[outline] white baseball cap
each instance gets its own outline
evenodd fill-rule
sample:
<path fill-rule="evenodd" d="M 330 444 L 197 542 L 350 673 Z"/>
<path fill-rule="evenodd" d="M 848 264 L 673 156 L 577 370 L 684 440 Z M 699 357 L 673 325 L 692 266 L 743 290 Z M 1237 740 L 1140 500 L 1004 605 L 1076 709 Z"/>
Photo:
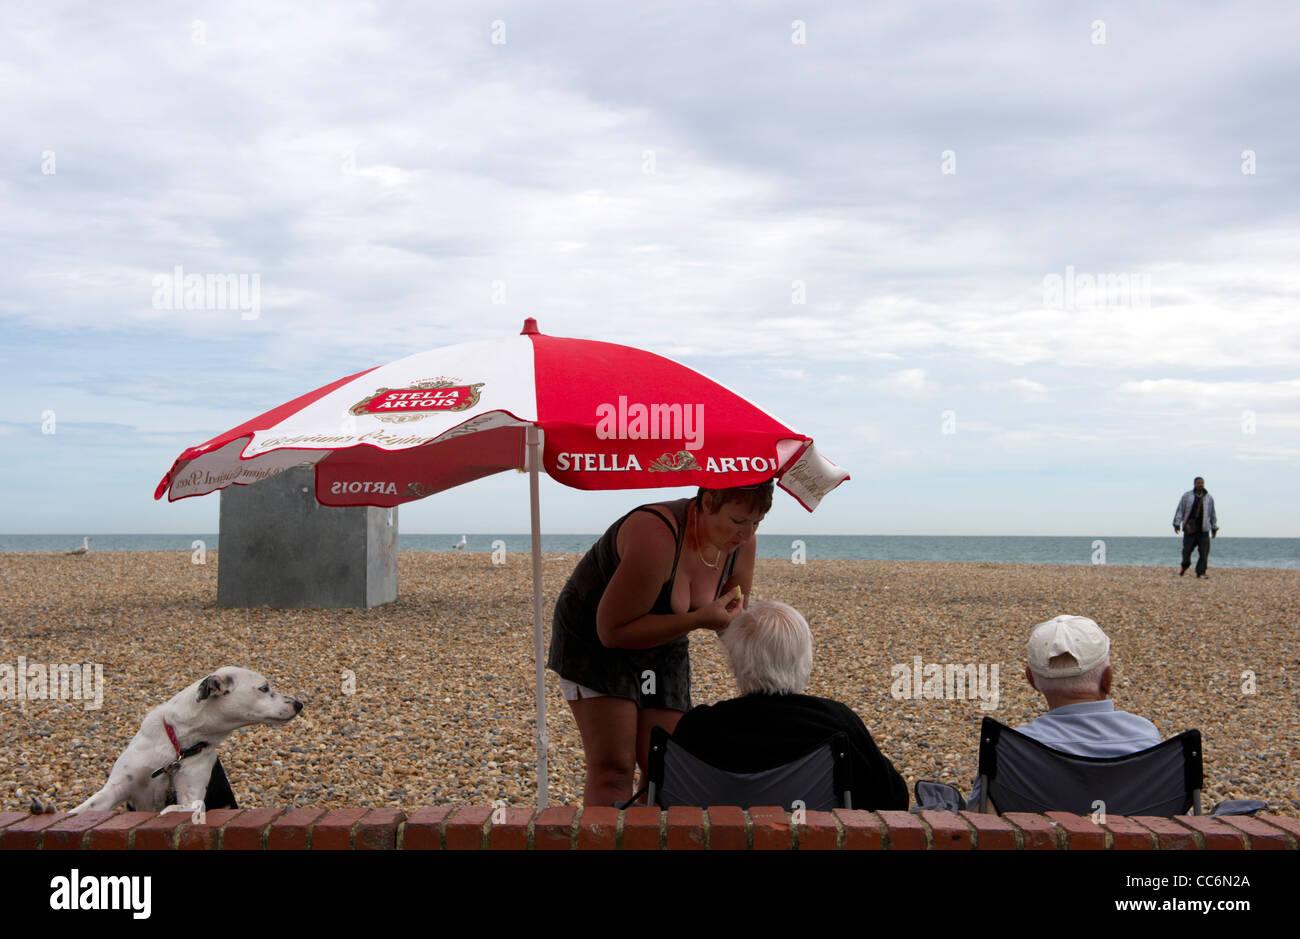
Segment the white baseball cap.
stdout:
<path fill-rule="evenodd" d="M 1034 674 L 1052 678 L 1075 676 L 1090 670 L 1106 660 L 1109 652 L 1110 640 L 1094 621 L 1085 617 L 1073 615 L 1062 615 L 1036 626 L 1028 642 L 1028 664 Z M 1050 659 L 1066 653 L 1070 654 L 1079 664 L 1065 667 L 1051 667 Z"/>

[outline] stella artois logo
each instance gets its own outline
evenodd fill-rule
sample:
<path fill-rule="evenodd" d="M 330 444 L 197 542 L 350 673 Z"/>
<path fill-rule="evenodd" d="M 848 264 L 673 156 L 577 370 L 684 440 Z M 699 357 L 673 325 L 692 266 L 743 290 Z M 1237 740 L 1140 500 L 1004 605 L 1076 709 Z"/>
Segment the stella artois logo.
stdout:
<path fill-rule="evenodd" d="M 675 453 L 665 453 L 647 467 L 649 472 L 663 472 L 667 471 L 676 472 L 701 469 L 699 465 L 692 454 L 687 450 L 681 450 Z"/>
<path fill-rule="evenodd" d="M 409 422 L 431 414 L 468 410 L 478 403 L 481 389 L 485 383 L 464 384 L 455 379 L 441 377 L 420 381 L 399 389 L 381 388 L 349 409 L 354 416 L 373 416 L 383 421 L 395 423 Z"/>
<path fill-rule="evenodd" d="M 426 484 L 418 482 L 409 482 L 406 486 L 406 490 L 407 494 L 415 498 L 423 498 L 434 493 L 434 488 Z"/>

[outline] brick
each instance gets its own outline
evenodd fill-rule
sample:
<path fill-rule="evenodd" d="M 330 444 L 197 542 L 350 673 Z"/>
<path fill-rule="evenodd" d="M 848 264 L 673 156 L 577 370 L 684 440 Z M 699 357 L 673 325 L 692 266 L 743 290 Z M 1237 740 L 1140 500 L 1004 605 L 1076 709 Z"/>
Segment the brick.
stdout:
<path fill-rule="evenodd" d="M 884 846 L 885 828 L 874 814 L 868 811 L 837 808 L 831 812 L 839 822 L 843 830 L 842 848 L 850 850 L 882 850 Z"/>
<path fill-rule="evenodd" d="M 34 850 L 40 847 L 43 830 L 56 824 L 61 818 L 61 814 L 42 814 L 40 815 L 28 815 L 0 830 L 0 849 L 11 850 Z"/>
<path fill-rule="evenodd" d="M 1283 830 L 1300 842 L 1300 820 L 1294 818 L 1270 815 L 1257 815 L 1256 818 L 1270 825 Z"/>
<path fill-rule="evenodd" d="M 685 850 L 690 849 L 705 850 L 706 844 L 703 808 L 691 806 L 672 806 L 667 811 L 666 846 L 668 850 Z"/>
<path fill-rule="evenodd" d="M 447 850 L 476 850 L 483 848 L 486 835 L 486 826 L 492 811 L 490 807 L 480 806 L 465 806 L 456 811 L 445 823 L 445 842 Z"/>
<path fill-rule="evenodd" d="M 364 807 L 349 807 L 329 811 L 315 822 L 312 828 L 311 843 L 311 850 L 350 850 L 352 846 L 352 833 L 358 822 L 369 810 Z"/>
<path fill-rule="evenodd" d="M 88 831 L 85 842 L 87 848 L 97 850 L 127 850 L 132 846 L 134 829 L 155 817 L 153 813 L 143 812 L 125 812 L 116 814 Z"/>
<path fill-rule="evenodd" d="M 754 850 L 792 850 L 794 846 L 793 837 L 787 811 L 781 806 L 753 806 L 748 811 L 752 826 L 752 845 Z"/>
<path fill-rule="evenodd" d="M 195 825 L 192 821 L 178 832 L 177 848 L 184 850 L 214 850 L 219 848 L 224 825 L 242 813 L 241 809 L 216 809 L 205 812 L 204 825 Z"/>
<path fill-rule="evenodd" d="M 708 842 L 710 850 L 748 850 L 750 846 L 750 828 L 748 819 L 743 809 L 735 806 L 712 806 L 707 809 L 708 823 Z"/>
<path fill-rule="evenodd" d="M 172 850 L 176 849 L 178 829 L 190 823 L 192 813 L 187 812 L 158 813 L 134 829 L 132 850 Z"/>
<path fill-rule="evenodd" d="M 622 829 L 621 848 L 627 850 L 658 850 L 661 846 L 660 821 L 661 817 L 660 809 L 656 806 L 632 806 L 625 811 Z"/>
<path fill-rule="evenodd" d="M 284 812 L 284 808 L 257 808 L 244 810 L 224 826 L 221 839 L 221 849 L 226 850 L 261 850 L 265 848 L 267 832 L 272 822 Z"/>
<path fill-rule="evenodd" d="M 1246 850 L 1245 836 L 1238 830 L 1223 824 L 1218 820 L 1203 816 L 1176 816 L 1175 821 L 1198 832 L 1201 836 L 1205 850 Z"/>
<path fill-rule="evenodd" d="M 447 817 L 453 813 L 453 806 L 419 807 L 406 821 L 401 833 L 400 845 L 402 849 L 417 850 L 441 850 L 444 846 L 443 825 Z"/>
<path fill-rule="evenodd" d="M 1019 832 L 1016 828 L 995 814 L 977 812 L 962 810 L 960 814 L 975 830 L 975 848 L 979 850 L 1015 850 L 1020 847 Z"/>
<path fill-rule="evenodd" d="M 1058 833 L 1059 829 L 1042 816 L 1030 813 L 1018 812 L 1003 813 L 1002 818 L 1019 829 L 1021 834 L 1020 838 L 1023 848 L 1027 850 L 1052 850 L 1059 849 Z"/>
<path fill-rule="evenodd" d="M 1248 816 L 1221 816 L 1217 820 L 1244 833 L 1247 838 L 1247 847 L 1252 850 L 1291 849 L 1296 848 L 1296 841 L 1286 832 L 1267 824 L 1259 819 Z"/>
<path fill-rule="evenodd" d="M 1107 816 L 1103 827 L 1110 833 L 1112 850 L 1154 850 L 1156 846 L 1155 837 L 1150 831 L 1129 818 L 1121 816 Z"/>
<path fill-rule="evenodd" d="M 104 821 L 113 817 L 113 811 L 89 811 L 76 815 L 61 815 L 57 822 L 42 831 L 42 850 L 76 850 L 81 848 L 87 831 Z"/>
<path fill-rule="evenodd" d="M 30 817 L 30 813 L 24 812 L 0 812 L 0 830 L 16 822 L 21 821 Z"/>
<path fill-rule="evenodd" d="M 499 823 L 493 820 L 489 832 L 489 847 L 494 850 L 526 850 L 529 846 L 529 827 L 535 812 L 533 808 L 507 807 L 504 811 L 504 819 Z"/>
<path fill-rule="evenodd" d="M 533 849 L 550 850 L 570 850 L 573 846 L 575 822 L 578 814 L 578 806 L 551 806 L 541 811 L 534 823 Z M 610 824 L 616 838 L 618 810 L 611 806 L 583 810 L 585 815 L 586 811 L 611 812 L 613 820 Z M 608 818 L 608 815 L 598 815 L 597 818 Z"/>
<path fill-rule="evenodd" d="M 287 811 L 271 823 L 266 835 L 266 845 L 268 850 L 306 850 L 310 845 L 311 826 L 318 819 L 326 814 L 325 810 L 316 808 L 295 808 Z"/>
<path fill-rule="evenodd" d="M 1060 811 L 1044 812 L 1045 816 L 1057 824 L 1064 833 L 1068 850 L 1105 850 L 1107 846 L 1107 831 L 1093 822 L 1091 818 Z"/>
<path fill-rule="evenodd" d="M 577 846 L 578 850 L 611 850 L 617 847 L 618 810 L 612 806 L 594 806 L 583 809 L 578 821 Z M 569 846 L 566 841 L 565 848 Z"/>
<path fill-rule="evenodd" d="M 933 848 L 941 850 L 955 849 L 960 850 L 973 850 L 974 842 L 972 829 L 956 814 L 947 811 L 925 810 L 917 813 L 922 822 L 930 826 Z"/>
<path fill-rule="evenodd" d="M 354 832 L 355 850 L 396 850 L 398 829 L 406 817 L 401 810 L 391 807 L 373 808 L 361 819 Z"/>
<path fill-rule="evenodd" d="M 1169 819 L 1150 816 L 1132 816 L 1131 819 L 1156 834 L 1158 848 L 1162 850 L 1195 850 L 1199 848 L 1198 839 L 1195 832 Z"/>
<path fill-rule="evenodd" d="M 835 817 L 830 811 L 806 811 L 804 822 L 795 827 L 798 850 L 835 850 L 839 847 L 840 833 Z"/>
<path fill-rule="evenodd" d="M 928 846 L 926 830 L 920 820 L 908 812 L 899 810 L 888 810 L 876 812 L 885 827 L 885 846 L 891 850 L 926 850 Z"/>

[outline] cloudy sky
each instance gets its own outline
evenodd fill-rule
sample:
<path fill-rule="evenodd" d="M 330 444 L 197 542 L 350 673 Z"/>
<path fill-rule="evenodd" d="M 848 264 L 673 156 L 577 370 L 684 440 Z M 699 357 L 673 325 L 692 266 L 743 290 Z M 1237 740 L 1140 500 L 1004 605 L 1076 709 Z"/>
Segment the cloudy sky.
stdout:
<path fill-rule="evenodd" d="M 1166 534 L 1177 499 L 1197 474 L 1206 476 L 1226 535 L 1300 537 L 1300 202 L 1299 11 L 1290 3 L 776 3 L 392 3 L 6 4 L 0 76 L 0 532 L 215 532 L 219 496 L 155 503 L 152 491 L 179 452 L 309 389 L 421 349 L 517 332 L 528 315 L 547 333 L 644 346 L 709 373 L 804 432 L 853 476 L 811 516 L 781 494 L 763 529 L 773 532 L 1143 535 Z M 511 472 L 402 508 L 402 530 L 485 533 L 527 530 L 526 479 Z M 542 524 L 552 532 L 597 532 L 639 497 L 580 493 L 544 483 Z M 258 294 L 190 310 L 154 289 L 176 270 L 257 280 Z"/>

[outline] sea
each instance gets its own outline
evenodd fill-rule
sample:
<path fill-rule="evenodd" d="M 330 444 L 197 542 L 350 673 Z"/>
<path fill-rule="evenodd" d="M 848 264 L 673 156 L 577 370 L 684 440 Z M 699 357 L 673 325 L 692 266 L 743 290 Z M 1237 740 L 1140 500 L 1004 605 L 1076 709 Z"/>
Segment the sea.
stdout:
<path fill-rule="evenodd" d="M 1167 537 L 1051 536 L 924 536 L 759 534 L 758 557 L 766 558 L 831 559 L 1069 565 L 1178 566 L 1183 537 L 1171 533 Z M 1211 567 L 1300 569 L 1300 538 L 1235 538 L 1224 536 L 1213 540 L 1210 557 Z M 219 548 L 216 533 L 176 534 L 91 534 L 91 551 L 193 551 L 200 540 L 208 551 Z M 0 534 L 0 552 L 62 552 L 81 547 L 81 535 Z M 527 534 L 467 534 L 465 551 L 485 554 L 501 548 L 510 553 L 531 551 L 531 536 Z M 399 550 L 422 551 L 450 551 L 462 539 L 460 534 L 399 534 Z M 584 553 L 600 534 L 543 534 L 543 553 Z"/>

